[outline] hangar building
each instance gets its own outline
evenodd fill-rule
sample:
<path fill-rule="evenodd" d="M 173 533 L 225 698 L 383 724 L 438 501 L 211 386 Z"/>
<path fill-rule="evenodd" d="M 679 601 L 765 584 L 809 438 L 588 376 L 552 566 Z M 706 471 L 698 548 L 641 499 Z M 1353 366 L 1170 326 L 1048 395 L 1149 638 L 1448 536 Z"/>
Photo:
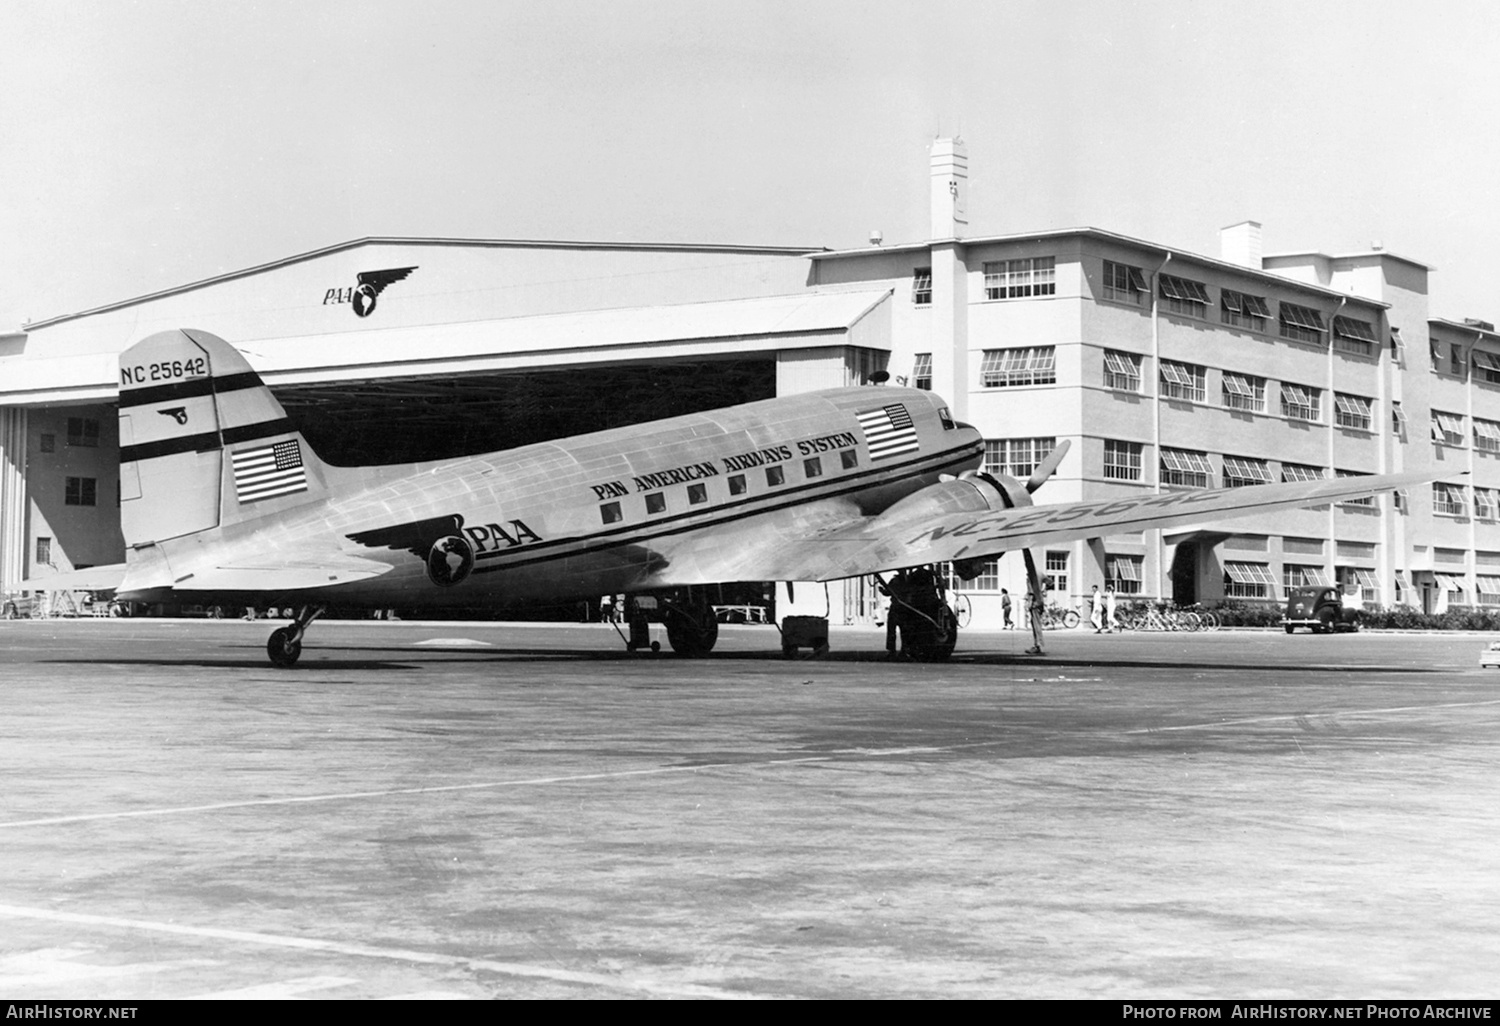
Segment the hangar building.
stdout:
<path fill-rule="evenodd" d="M 1419 492 L 1174 532 L 1147 532 L 1049 548 L 1043 556 L 1055 599 L 1067 605 L 1099 586 L 1187 603 L 1231 597 L 1278 600 L 1300 583 L 1353 583 L 1372 604 L 1408 603 L 1432 611 L 1463 605 L 1500 605 L 1500 336 L 1489 323 L 1432 318 L 1427 306 L 1429 266 L 1388 252 L 1262 254 L 1260 225 L 1245 221 L 1222 231 L 1220 255 L 1202 256 L 1092 228 L 967 238 L 967 160 L 960 140 L 937 140 L 931 152 L 929 241 L 852 249 L 366 238 L 44 322 L 0 339 L 0 591 L 33 574 L 120 561 L 115 402 L 118 352 L 155 330 L 200 326 L 240 346 L 320 453 L 332 463 L 389 463 L 482 451 L 681 412 L 864 380 L 875 369 L 948 396 L 956 415 L 987 435 L 987 467 L 1023 478 L 1059 440 L 1073 448 L 1039 499 L 1054 501 L 1342 475 L 1451 468 L 1454 476 Z M 1020 558 L 1006 555 L 963 586 L 979 625 L 999 625 L 999 590 L 1025 591 Z M 827 593 L 834 619 L 865 620 L 875 612 L 863 582 Z"/>

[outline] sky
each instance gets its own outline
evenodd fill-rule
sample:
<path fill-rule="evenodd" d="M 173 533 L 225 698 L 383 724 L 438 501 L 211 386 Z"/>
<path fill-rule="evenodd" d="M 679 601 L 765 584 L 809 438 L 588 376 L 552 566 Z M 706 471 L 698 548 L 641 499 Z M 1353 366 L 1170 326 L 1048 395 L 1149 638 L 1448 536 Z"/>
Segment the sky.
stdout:
<path fill-rule="evenodd" d="M 0 0 L 0 37 L 7 42 L 0 110 L 0 331 L 369 235 L 858 247 L 878 228 L 889 245 L 928 237 L 927 150 L 934 137 L 960 135 L 969 148 L 971 237 L 1089 226 L 1216 257 L 1219 228 L 1251 218 L 1264 224 L 1265 252 L 1365 252 L 1376 239 L 1390 252 L 1433 265 L 1431 314 L 1500 320 L 1500 4 L 1472 1 L 1208 0 L 858 0 L 268 0 Z"/>

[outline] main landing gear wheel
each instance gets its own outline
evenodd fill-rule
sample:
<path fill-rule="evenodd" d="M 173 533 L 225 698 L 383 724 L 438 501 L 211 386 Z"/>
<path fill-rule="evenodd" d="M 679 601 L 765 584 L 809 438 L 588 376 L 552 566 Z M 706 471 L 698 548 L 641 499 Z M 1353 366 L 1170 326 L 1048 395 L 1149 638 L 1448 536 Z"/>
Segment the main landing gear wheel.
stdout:
<path fill-rule="evenodd" d="M 944 662 L 950 657 L 956 645 L 958 629 L 957 617 L 945 603 L 939 605 L 931 621 L 925 617 L 917 618 L 910 626 L 905 649 L 912 658 L 920 662 Z"/>
<path fill-rule="evenodd" d="M 676 654 L 688 657 L 699 657 L 707 655 L 713 648 L 717 639 L 719 626 L 714 609 L 708 603 L 669 607 L 665 617 L 665 625 L 669 643 Z"/>
<path fill-rule="evenodd" d="M 280 668 L 290 668 L 298 661 L 302 648 L 299 636 L 301 632 L 293 627 L 282 627 L 273 632 L 267 642 L 267 650 L 271 663 Z"/>

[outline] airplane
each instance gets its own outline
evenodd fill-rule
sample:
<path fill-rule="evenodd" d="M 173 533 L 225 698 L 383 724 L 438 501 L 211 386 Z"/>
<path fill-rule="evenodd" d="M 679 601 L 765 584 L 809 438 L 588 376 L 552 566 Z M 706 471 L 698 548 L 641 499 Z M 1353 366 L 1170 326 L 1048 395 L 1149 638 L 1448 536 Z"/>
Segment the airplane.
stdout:
<path fill-rule="evenodd" d="M 1333 502 L 1433 480 L 1437 474 L 1412 473 L 1227 489 L 1181 491 L 1037 506 L 1030 495 L 1053 473 L 1067 449 L 1060 445 L 1026 482 L 980 471 L 984 441 L 978 430 L 953 418 L 941 397 L 930 391 L 866 385 L 799 394 L 482 454 L 407 465 L 339 467 L 321 461 L 245 357 L 224 339 L 197 329 L 153 333 L 120 355 L 120 513 L 127 554 L 116 597 L 125 601 L 296 607 L 295 618 L 267 639 L 268 659 L 279 668 L 297 664 L 308 626 L 331 606 L 441 610 L 546 603 L 624 593 L 659 598 L 669 643 L 679 655 L 705 656 L 719 631 L 708 586 L 732 582 L 836 580 L 951 562 L 960 577 L 973 577 L 984 559 L 1022 548 L 1035 595 L 1044 593 L 1029 549 L 1047 544 Z M 947 605 L 912 634 L 916 658 L 942 660 L 953 651 L 958 627 Z"/>

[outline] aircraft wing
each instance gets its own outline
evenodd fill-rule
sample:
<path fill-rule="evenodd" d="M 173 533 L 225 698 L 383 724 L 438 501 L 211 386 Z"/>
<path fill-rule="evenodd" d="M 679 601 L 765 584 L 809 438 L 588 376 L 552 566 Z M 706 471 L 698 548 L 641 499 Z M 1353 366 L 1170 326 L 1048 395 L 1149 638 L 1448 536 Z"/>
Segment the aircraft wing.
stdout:
<path fill-rule="evenodd" d="M 119 591 L 121 598 L 167 588 L 183 593 L 259 592 L 276 594 L 293 592 L 370 579 L 388 572 L 393 566 L 383 562 L 337 553 L 321 553 L 314 555 L 270 554 L 261 558 L 194 566 L 180 576 L 174 575 L 163 562 L 144 561 L 132 566 Z"/>
<path fill-rule="evenodd" d="M 929 563 L 992 557 L 1013 550 L 1155 528 L 1171 527 L 1330 503 L 1424 483 L 1452 474 L 1412 473 L 1222 489 L 1179 491 L 1094 501 L 943 513 L 940 503 L 905 516 L 894 510 L 875 517 L 849 517 L 840 523 L 806 524 L 814 529 L 799 536 L 793 525 L 785 525 L 776 537 L 744 539 L 748 544 L 720 544 L 720 553 L 698 552 L 689 566 L 667 567 L 662 576 L 675 581 L 682 572 L 710 580 L 834 580 Z"/>

